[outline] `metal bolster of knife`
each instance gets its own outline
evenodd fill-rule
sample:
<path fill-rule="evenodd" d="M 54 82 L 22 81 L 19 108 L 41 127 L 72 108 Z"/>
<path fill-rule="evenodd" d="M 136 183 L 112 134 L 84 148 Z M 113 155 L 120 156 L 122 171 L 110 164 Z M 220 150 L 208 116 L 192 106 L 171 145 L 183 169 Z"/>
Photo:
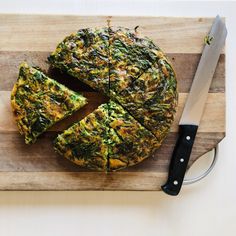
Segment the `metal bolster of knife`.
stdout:
<path fill-rule="evenodd" d="M 197 132 L 198 126 L 194 125 L 180 125 L 179 128 L 179 136 L 176 143 L 172 156 L 171 162 L 169 166 L 169 174 L 168 179 L 165 185 L 162 186 L 162 190 L 168 194 L 171 195 L 178 195 L 179 192 L 181 188 L 187 167 L 188 163 L 191 153 L 195 138 Z"/>

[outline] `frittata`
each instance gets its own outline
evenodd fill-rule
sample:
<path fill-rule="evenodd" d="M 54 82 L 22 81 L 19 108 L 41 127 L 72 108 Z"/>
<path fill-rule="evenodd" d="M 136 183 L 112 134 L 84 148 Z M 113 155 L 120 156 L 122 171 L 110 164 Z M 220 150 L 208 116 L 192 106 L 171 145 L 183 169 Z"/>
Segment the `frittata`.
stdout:
<path fill-rule="evenodd" d="M 76 123 L 59 135 L 54 142 L 54 147 L 57 152 L 76 164 L 82 167 L 86 167 L 90 169 L 101 171 L 106 171 L 107 167 L 108 151 L 108 135 L 109 131 L 108 118 L 108 104 L 104 104 L 99 106 L 95 111 L 91 113 L 79 122 Z"/>
<path fill-rule="evenodd" d="M 145 128 L 130 115 L 124 108 L 114 101 L 109 101 L 109 127 L 110 125 L 109 134 L 109 146 L 108 167 L 108 171 L 112 171 L 120 169 L 137 164 L 153 154 L 156 149 L 159 148 L 160 144 L 155 137 L 150 131 Z"/>
<path fill-rule="evenodd" d="M 79 166 L 99 171 L 113 171 L 137 164 L 152 154 L 160 145 L 154 135 L 139 123 L 126 111 L 120 105 L 113 101 L 109 101 L 109 102 L 100 106 L 81 121 L 75 124 L 58 136 L 54 142 L 56 151 Z"/>
<path fill-rule="evenodd" d="M 174 119 L 174 115 L 176 111 L 178 98 L 176 77 L 173 68 L 161 50 L 148 38 L 141 38 L 127 29 L 120 28 L 114 32 L 113 36 L 110 40 L 110 96 L 121 104 L 126 109 L 130 112 L 130 114 L 155 135 L 159 142 L 162 142 L 167 134 Z"/>
<path fill-rule="evenodd" d="M 177 83 L 175 73 L 170 63 L 162 51 L 154 44 L 152 40 L 146 37 L 139 37 L 135 31 L 120 27 L 116 28 L 108 27 L 101 30 L 106 37 L 95 37 L 97 40 L 90 40 L 89 50 L 94 51 L 90 48 L 103 48 L 102 52 L 103 58 L 106 63 L 102 63 L 103 67 L 102 72 L 105 66 L 107 74 L 102 73 L 101 77 L 108 83 L 108 90 L 104 88 L 104 80 L 96 79 L 98 86 L 95 82 L 90 86 L 103 92 L 107 95 L 120 104 L 136 119 L 156 136 L 160 143 L 169 131 L 171 125 L 173 121 L 176 110 L 178 98 L 177 87 Z M 68 44 L 68 38 L 71 40 L 69 44 L 73 43 L 77 45 L 77 38 L 69 36 L 58 46 L 56 50 L 49 59 L 52 65 L 60 68 L 64 66 L 69 73 L 74 74 L 69 71 L 80 70 L 79 62 L 75 66 L 68 63 L 68 60 L 71 61 L 71 55 L 78 51 L 78 46 L 72 49 L 64 46 Z M 88 84 L 92 77 L 88 73 L 81 77 L 75 74 L 74 76 Z M 83 57 L 89 64 L 92 63 L 93 67 L 98 68 L 98 64 L 88 58 Z M 92 32 L 91 35 L 97 35 L 98 30 L 90 30 L 86 29 L 77 32 L 85 31 Z M 81 43 L 83 50 L 87 51 L 87 46 Z"/>
<path fill-rule="evenodd" d="M 174 119 L 174 115 L 177 107 L 178 94 L 177 93 L 177 86 L 174 72 L 171 67 L 165 59 L 160 59 L 156 64 L 156 65 L 150 68 L 138 78 L 127 88 L 118 94 L 116 95 L 116 99 L 122 104 L 124 108 L 128 110 L 133 117 L 134 117 L 154 134 L 157 138 L 159 142 L 162 142 L 165 137 L 168 133 L 171 125 Z"/>
<path fill-rule="evenodd" d="M 85 105 L 87 102 L 86 98 L 80 94 L 70 90 L 64 86 L 46 76 L 43 72 L 33 67 L 31 67 L 26 63 L 22 63 L 20 66 L 18 79 L 13 88 L 11 95 L 11 103 L 15 119 L 18 127 L 21 134 L 25 136 L 25 141 L 27 144 L 35 142 L 38 136 L 44 132 L 50 127 L 57 122 L 68 116 Z"/>
<path fill-rule="evenodd" d="M 72 34 L 64 39 L 57 47 L 55 51 L 49 56 L 48 60 L 53 66 L 58 68 L 77 78 L 91 87 L 96 90 L 102 91 L 103 93 L 108 94 L 109 92 L 109 57 L 108 59 L 109 51 L 109 37 L 108 28 L 98 29 L 93 30 L 88 28 L 79 30 L 77 33 Z"/>
<path fill-rule="evenodd" d="M 110 96 L 116 97 L 116 94 L 121 92 L 125 89 L 131 86 L 134 81 L 161 58 L 164 58 L 164 55 L 161 51 L 150 39 L 146 38 L 142 38 L 138 37 L 135 33 L 128 29 L 124 28 L 119 28 L 115 30 L 111 29 L 110 31 L 109 48 L 109 53 L 110 69 L 109 67 L 110 75 Z"/>
<path fill-rule="evenodd" d="M 78 122 L 58 136 L 55 142 L 55 150 L 80 166 L 101 171 L 113 171 L 137 164 L 152 154 L 161 144 L 170 129 L 176 110 L 178 98 L 176 75 L 170 63 L 159 47 L 154 44 L 152 40 L 146 37 L 140 37 L 136 31 L 120 27 L 116 28 L 110 27 L 99 29 L 82 29 L 64 39 L 57 47 L 48 59 L 52 66 L 64 71 L 98 91 L 102 92 L 112 99 L 107 103 L 102 105 L 82 120 Z M 30 127 L 34 124 L 26 125 L 19 125 L 23 133 L 29 133 L 27 140 L 32 143 L 40 132 L 45 130 L 49 119 L 46 115 L 46 122 L 41 118 L 36 124 L 46 123 L 37 133 L 29 131 L 24 127 Z M 34 105 L 35 113 L 25 111 L 18 117 L 32 116 L 40 110 Z M 25 105 L 30 99 L 30 104 L 34 104 L 28 94 L 23 100 Z M 40 119 L 36 117 L 30 120 Z M 55 108 L 50 109 L 55 112 Z"/>

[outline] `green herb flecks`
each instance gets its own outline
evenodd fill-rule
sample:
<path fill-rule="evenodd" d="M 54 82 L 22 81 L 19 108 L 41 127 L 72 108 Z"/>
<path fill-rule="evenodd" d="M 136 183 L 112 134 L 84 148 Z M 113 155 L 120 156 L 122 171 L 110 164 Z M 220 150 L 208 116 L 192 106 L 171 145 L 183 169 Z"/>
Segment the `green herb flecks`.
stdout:
<path fill-rule="evenodd" d="M 205 35 L 204 42 L 206 45 L 211 45 L 212 42 L 214 38 L 213 36 L 207 35 L 206 37 Z"/>
<path fill-rule="evenodd" d="M 68 89 L 68 88 L 49 78 L 42 72 L 36 68 L 28 66 L 26 62 L 20 65 L 19 76 L 11 94 L 11 103 L 13 111 L 20 133 L 25 136 L 25 143 L 34 143 L 39 135 L 46 131 L 50 127 L 57 122 L 79 109 L 87 103 L 85 98 L 81 95 Z"/>

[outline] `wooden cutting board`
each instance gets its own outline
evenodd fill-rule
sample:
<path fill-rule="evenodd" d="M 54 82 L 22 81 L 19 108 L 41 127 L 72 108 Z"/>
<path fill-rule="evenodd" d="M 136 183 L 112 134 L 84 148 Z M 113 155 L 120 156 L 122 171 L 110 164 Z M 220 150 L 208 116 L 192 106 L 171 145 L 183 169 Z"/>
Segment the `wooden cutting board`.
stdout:
<path fill-rule="evenodd" d="M 189 91 L 195 71 L 199 61 L 204 44 L 203 39 L 208 32 L 214 18 L 181 18 L 159 17 L 116 17 L 94 16 L 55 16 L 33 15 L 0 15 L 0 190 L 160 190 L 160 186 L 166 181 L 168 166 L 177 135 L 179 119 Z M 172 62 L 177 74 L 179 93 L 179 103 L 178 112 L 170 133 L 156 154 L 138 165 L 115 173 L 101 173 L 88 171 L 80 168 L 54 153 L 52 143 L 58 132 L 69 126 L 72 122 L 77 121 L 94 110 L 100 104 L 108 99 L 100 94 L 83 85 L 77 80 L 53 70 L 49 70 L 49 74 L 76 91 L 82 91 L 89 100 L 88 105 L 83 108 L 71 117 L 59 123 L 41 137 L 37 143 L 29 146 L 25 145 L 23 138 L 19 134 L 11 113 L 10 100 L 10 92 L 17 78 L 19 62 L 25 60 L 48 71 L 49 66 L 46 61 L 48 55 L 65 36 L 81 28 L 90 27 L 106 27 L 108 17 L 111 21 L 111 25 L 133 28 L 139 24 L 139 33 L 150 37 L 162 48 Z M 189 166 L 200 156 L 213 148 L 225 135 L 225 56 L 222 52 L 209 93 L 205 109 L 193 149 Z"/>

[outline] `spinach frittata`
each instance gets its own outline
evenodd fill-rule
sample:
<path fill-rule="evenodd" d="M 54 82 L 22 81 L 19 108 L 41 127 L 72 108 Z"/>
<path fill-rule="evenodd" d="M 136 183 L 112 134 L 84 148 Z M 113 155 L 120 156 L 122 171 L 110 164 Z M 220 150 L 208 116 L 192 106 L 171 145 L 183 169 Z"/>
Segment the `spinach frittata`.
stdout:
<path fill-rule="evenodd" d="M 51 55 L 48 60 L 53 66 L 65 71 L 95 89 L 104 93 L 111 98 L 110 102 L 104 104 L 83 120 L 73 126 L 58 137 L 55 143 L 56 150 L 63 154 L 69 159 L 82 166 L 86 166 L 93 169 L 110 171 L 124 168 L 140 162 L 152 154 L 155 149 L 159 147 L 167 134 L 174 119 L 174 115 L 176 111 L 178 97 L 176 76 L 172 66 L 163 52 L 154 44 L 152 40 L 146 37 L 140 37 L 135 30 L 120 27 L 116 28 L 110 27 L 99 29 L 83 29 L 65 38 Z"/>
<path fill-rule="evenodd" d="M 109 57 L 108 59 L 109 51 L 109 37 L 108 28 L 98 29 L 93 30 L 88 28 L 79 30 L 77 33 L 72 34 L 64 39 L 57 47 L 55 51 L 50 55 L 48 59 L 53 66 L 65 71 L 93 88 L 93 89 L 101 91 L 108 95 L 109 89 Z"/>
<path fill-rule="evenodd" d="M 110 70 L 110 96 L 121 104 L 124 108 L 128 110 L 132 116 L 153 133 L 161 143 L 167 134 L 174 119 L 174 115 L 176 111 L 178 98 L 176 77 L 173 68 L 164 54 L 150 39 L 138 37 L 128 29 L 120 28 L 114 32 L 114 36 L 110 40 L 110 58 L 111 63 Z"/>
<path fill-rule="evenodd" d="M 54 53 L 50 56 L 49 60 L 53 65 L 62 69 L 65 68 L 68 72 L 84 82 L 101 91 L 122 105 L 136 119 L 156 136 L 160 143 L 169 131 L 171 125 L 173 121 L 176 110 L 178 97 L 176 76 L 170 63 L 162 51 L 154 44 L 152 40 L 146 37 L 139 37 L 135 31 L 120 27 L 116 28 L 108 27 L 101 30 L 96 30 L 86 29 L 78 31 L 76 37 L 69 36 L 59 45 Z M 100 64 L 102 64 L 102 73 L 100 77 L 94 77 L 87 73 L 82 76 L 71 71 L 81 70 L 79 63 L 75 64 L 70 64 L 73 53 L 87 52 L 87 48 L 92 52 L 98 48 L 101 53 L 97 56 L 98 63 L 88 57 L 83 58 L 89 66 L 89 71 L 94 73 L 95 68 L 99 69 Z M 65 45 L 78 45 L 77 38 L 84 43 L 79 32 L 90 32 L 94 39 L 87 44 L 80 43 L 81 47 L 76 46 L 72 48 Z M 90 84 L 91 80 L 96 81 L 96 83 Z M 102 63 L 99 62 L 102 54 Z M 98 34 L 100 32 L 99 37 L 93 36 Z"/>
<path fill-rule="evenodd" d="M 122 104 L 124 108 L 128 110 L 132 116 L 133 116 L 141 123 L 153 133 L 161 143 L 169 131 L 171 125 L 174 119 L 174 115 L 176 110 L 178 97 L 177 94 L 177 89 L 175 75 L 171 67 L 165 59 L 160 59 L 155 66 L 150 68 L 138 78 L 127 88 L 118 94 L 116 95 L 116 99 Z"/>
<path fill-rule="evenodd" d="M 110 75 L 110 95 L 116 97 L 116 94 L 121 92 L 125 89 L 131 86 L 133 81 L 134 81 L 140 76 L 149 68 L 159 60 L 159 59 L 164 58 L 164 54 L 161 51 L 150 39 L 146 38 L 139 38 L 136 34 L 125 28 L 119 28 L 115 30 L 113 29 L 110 30 L 109 47 L 109 53 L 110 69 L 109 67 Z"/>
<path fill-rule="evenodd" d="M 41 134 L 58 121 L 73 113 L 75 111 L 79 109 L 87 103 L 86 99 L 80 94 L 70 90 L 64 86 L 46 76 L 43 72 L 33 67 L 31 67 L 26 63 L 22 63 L 20 66 L 18 79 L 13 88 L 11 95 L 11 103 L 16 122 L 18 126 L 20 133 L 25 136 L 25 141 L 27 144 L 34 143 L 39 135 Z"/>
<path fill-rule="evenodd" d="M 58 136 L 54 143 L 56 151 L 79 166 L 101 171 L 113 171 L 137 164 L 152 154 L 154 150 L 160 146 L 160 145 L 154 135 L 139 123 L 126 111 L 120 105 L 113 101 L 109 101 L 109 102 L 100 106 L 81 121 L 75 124 Z"/>
<path fill-rule="evenodd" d="M 132 166 L 142 161 L 151 155 L 160 145 L 156 138 L 150 131 L 145 128 L 138 122 L 120 105 L 114 101 L 110 101 L 109 104 L 109 146 L 108 167 L 108 171 L 112 171 L 124 168 L 130 166 Z"/>
<path fill-rule="evenodd" d="M 54 142 L 54 146 L 56 151 L 60 154 L 64 156 L 71 161 L 80 166 L 100 171 L 106 171 L 107 167 L 108 151 L 108 135 L 109 131 L 108 118 L 108 104 L 104 104 L 99 106 L 95 111 L 91 113 L 79 122 L 76 123 L 59 135 Z"/>

